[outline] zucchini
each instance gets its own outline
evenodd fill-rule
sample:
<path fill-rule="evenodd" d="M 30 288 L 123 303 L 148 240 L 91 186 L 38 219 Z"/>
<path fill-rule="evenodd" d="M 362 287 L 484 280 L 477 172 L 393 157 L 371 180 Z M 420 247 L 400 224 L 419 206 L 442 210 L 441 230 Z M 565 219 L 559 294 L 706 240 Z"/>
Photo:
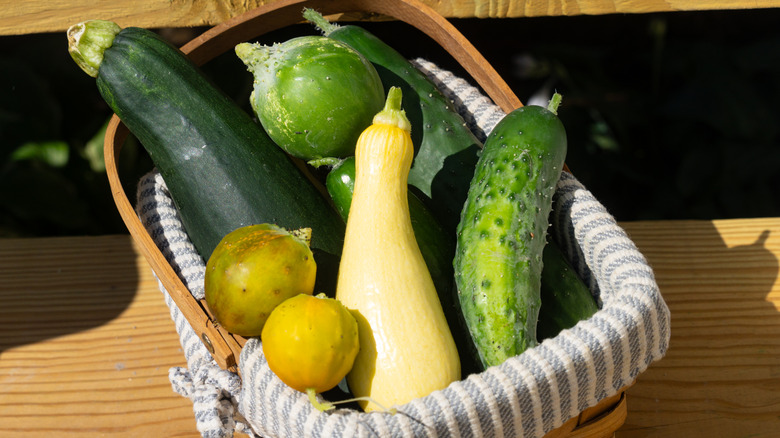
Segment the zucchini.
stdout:
<path fill-rule="evenodd" d="M 482 145 L 447 99 L 429 79 L 397 51 L 363 28 L 353 25 L 340 26 L 329 22 L 313 9 L 305 9 L 303 17 L 313 23 L 328 37 L 347 43 L 374 64 L 386 90 L 393 86 L 401 88 L 403 95 L 403 107 L 413 127 L 412 134 L 415 147 L 415 157 L 408 178 L 408 182 L 444 228 L 453 234 L 457 226 L 459 215 L 465 201 L 480 149 Z"/>
<path fill-rule="evenodd" d="M 435 287 L 414 236 L 407 199 L 408 187 L 406 179 L 413 159 L 413 145 L 410 134 L 410 124 L 401 107 L 402 96 L 398 88 L 390 88 L 384 109 L 376 115 L 372 124 L 360 135 L 355 152 L 356 162 L 355 189 L 348 219 L 343 254 L 339 269 L 336 297 L 357 316 L 360 348 L 352 368 L 347 376 L 349 387 L 365 411 L 373 411 L 385 406 L 401 405 L 444 388 L 461 378 L 460 358 Z"/>
<path fill-rule="evenodd" d="M 545 247 L 543 251 L 543 261 L 544 267 L 542 271 L 540 296 L 541 300 L 537 326 L 537 338 L 540 343 L 545 339 L 554 337 L 561 331 L 572 327 L 582 320 L 588 319 L 598 311 L 598 305 L 590 290 L 574 270 L 562 250 L 551 241 Z"/>
<path fill-rule="evenodd" d="M 71 54 L 76 62 L 95 77 L 99 91 L 111 108 L 143 145 L 164 179 L 192 242 L 205 261 L 223 237 L 239 227 L 263 223 L 272 223 L 288 229 L 312 228 L 311 248 L 322 272 L 335 272 L 342 247 L 345 225 L 324 194 L 316 187 L 248 114 L 218 88 L 179 50 L 150 30 L 132 27 L 121 29 L 113 23 L 96 20 L 74 25 L 68 32 Z M 334 275 L 327 282 L 333 286 Z"/>
<path fill-rule="evenodd" d="M 536 327 L 540 303 L 540 289 L 543 250 L 545 245 L 553 194 L 563 166 L 567 147 L 565 129 L 555 113 L 561 96 L 555 94 L 549 110 L 538 106 L 521 107 L 507 114 L 492 131 L 485 142 L 459 223 L 454 267 L 458 296 L 462 311 L 484 366 L 488 367 L 502 363 L 506 358 L 514 356 L 537 344 Z"/>

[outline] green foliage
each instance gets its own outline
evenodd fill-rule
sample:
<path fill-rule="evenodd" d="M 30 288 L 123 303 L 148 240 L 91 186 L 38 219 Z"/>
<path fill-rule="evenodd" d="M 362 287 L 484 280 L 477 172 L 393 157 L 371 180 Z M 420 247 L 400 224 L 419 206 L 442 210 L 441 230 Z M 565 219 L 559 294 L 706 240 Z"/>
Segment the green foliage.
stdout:
<path fill-rule="evenodd" d="M 68 54 L 64 34 L 0 38 L 0 82 L 4 90 L 0 94 L 0 237 L 109 234 L 127 232 L 114 206 L 103 163 L 102 149 L 105 126 L 110 114 L 97 93 L 94 80 L 79 70 Z M 133 187 L 138 177 L 151 168 L 151 163 L 138 151 L 138 147 L 131 139 L 123 150 L 121 161 L 126 187 Z"/>

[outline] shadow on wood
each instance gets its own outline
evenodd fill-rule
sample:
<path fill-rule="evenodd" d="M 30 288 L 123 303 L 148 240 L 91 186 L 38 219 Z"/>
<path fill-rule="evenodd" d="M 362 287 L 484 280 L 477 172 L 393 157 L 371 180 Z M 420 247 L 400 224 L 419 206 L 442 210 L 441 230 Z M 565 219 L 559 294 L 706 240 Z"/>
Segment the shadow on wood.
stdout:
<path fill-rule="evenodd" d="M 108 239 L 94 239 L 94 245 L 87 245 L 79 258 L 73 258 L 69 249 L 77 239 L 83 244 L 84 238 L 52 238 L 50 250 L 44 253 L 39 251 L 40 246 L 34 239 L 10 239 L 0 240 L 5 259 L 0 260 L 0 353 L 12 348 L 98 327 L 120 315 L 133 299 L 137 289 L 138 268 L 131 238 L 126 235 L 118 235 Z"/>

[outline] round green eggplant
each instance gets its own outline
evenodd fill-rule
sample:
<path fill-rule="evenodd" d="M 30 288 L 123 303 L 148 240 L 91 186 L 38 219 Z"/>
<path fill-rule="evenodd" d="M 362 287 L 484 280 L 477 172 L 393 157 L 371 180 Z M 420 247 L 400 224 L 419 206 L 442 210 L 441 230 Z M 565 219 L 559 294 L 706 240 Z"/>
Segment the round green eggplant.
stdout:
<path fill-rule="evenodd" d="M 383 108 L 385 97 L 383 85 L 373 65 L 347 44 L 322 36 L 302 36 L 269 46 L 256 43 L 242 43 L 236 46 L 235 52 L 254 76 L 254 85 L 250 100 L 253 110 L 269 136 L 290 155 L 308 161 L 334 157 L 341 158 L 352 155 L 359 135 L 372 122 L 373 116 Z"/>

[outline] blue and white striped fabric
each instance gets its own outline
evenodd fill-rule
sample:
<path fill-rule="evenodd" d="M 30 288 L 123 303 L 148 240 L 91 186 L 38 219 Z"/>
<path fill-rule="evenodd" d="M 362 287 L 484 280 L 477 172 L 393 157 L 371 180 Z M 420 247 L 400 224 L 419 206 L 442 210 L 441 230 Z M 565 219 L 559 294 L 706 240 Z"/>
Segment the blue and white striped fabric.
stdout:
<path fill-rule="evenodd" d="M 198 429 L 204 437 L 231 437 L 235 431 L 267 437 L 539 437 L 628 385 L 653 362 L 661 358 L 667 350 L 670 333 L 669 311 L 659 292 L 651 267 L 630 239 L 601 204 L 575 177 L 565 172 L 558 184 L 550 223 L 560 245 L 603 306 L 593 317 L 498 366 L 397 408 L 397 414 L 360 412 L 342 408 L 324 414 L 312 408 L 306 396 L 286 386 L 268 369 L 259 340 L 250 339 L 240 354 L 242 378 L 218 367 L 161 284 L 182 344 L 188 368 L 172 368 L 169 374 L 174 391 L 192 399 Z M 186 236 L 160 175 L 153 170 L 139 182 L 137 213 L 159 247 L 196 297 L 202 299 L 205 265 Z M 413 62 L 454 102 L 478 137 L 484 138 L 505 114 L 465 81 L 420 58 Z"/>

